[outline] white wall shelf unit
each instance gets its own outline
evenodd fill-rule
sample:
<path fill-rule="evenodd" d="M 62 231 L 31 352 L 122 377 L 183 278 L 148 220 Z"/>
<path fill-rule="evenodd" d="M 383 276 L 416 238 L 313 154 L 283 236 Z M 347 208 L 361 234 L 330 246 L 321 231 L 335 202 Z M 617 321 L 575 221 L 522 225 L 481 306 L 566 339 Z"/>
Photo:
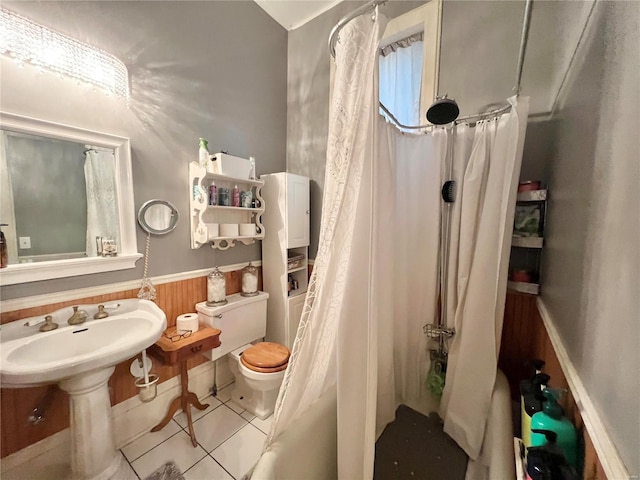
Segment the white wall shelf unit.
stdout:
<path fill-rule="evenodd" d="M 292 348 L 304 304 L 308 283 L 308 254 L 310 217 L 309 202 L 309 178 L 285 172 L 266 175 L 261 177 L 265 182 L 262 192 L 267 206 L 263 217 L 266 233 L 262 243 L 263 289 L 270 294 L 267 309 L 268 319 L 283 319 L 286 321 L 267 321 L 267 340 L 279 343 Z"/>
<path fill-rule="evenodd" d="M 223 250 L 233 247 L 236 241 L 248 245 L 264 238 L 265 234 L 265 228 L 262 222 L 262 216 L 265 210 L 265 203 L 261 193 L 265 181 L 237 178 L 208 172 L 196 162 L 191 162 L 189 166 L 190 200 L 191 249 L 197 249 L 210 242 L 212 248 Z M 214 181 L 218 188 L 228 188 L 230 192 L 237 185 L 240 190 L 252 192 L 253 197 L 257 202 L 257 206 L 252 208 L 216 205 L 209 205 L 209 188 Z M 227 236 L 219 235 L 214 237 L 210 235 L 208 225 L 220 224 L 253 224 L 257 227 L 255 235 L 239 235 Z"/>
<path fill-rule="evenodd" d="M 529 267 L 534 262 L 536 273 L 531 282 L 525 282 L 508 280 L 508 288 L 515 291 L 529 294 L 538 295 L 540 291 L 540 269 L 542 253 L 544 242 L 543 232 L 544 228 L 546 209 L 546 203 L 548 195 L 547 189 L 536 190 L 520 192 L 517 193 L 517 205 L 538 205 L 540 212 L 538 235 L 525 236 L 514 231 L 512 239 L 512 252 L 511 261 L 512 267 L 516 264 L 521 263 L 525 258 L 525 262 Z M 533 257 L 533 261 L 528 258 Z"/>

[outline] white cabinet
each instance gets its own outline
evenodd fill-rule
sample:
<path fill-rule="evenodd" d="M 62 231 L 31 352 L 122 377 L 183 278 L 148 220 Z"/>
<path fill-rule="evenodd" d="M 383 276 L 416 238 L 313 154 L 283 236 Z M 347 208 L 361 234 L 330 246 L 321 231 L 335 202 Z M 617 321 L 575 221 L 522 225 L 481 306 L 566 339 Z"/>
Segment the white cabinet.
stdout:
<path fill-rule="evenodd" d="M 284 172 L 261 176 L 264 183 L 262 194 L 266 207 L 262 220 L 266 231 L 262 244 L 263 289 L 271 295 L 267 303 L 267 340 L 282 344 L 292 348 L 303 307 L 308 283 L 308 257 L 310 209 L 309 204 L 309 178 Z"/>
<path fill-rule="evenodd" d="M 206 169 L 195 162 L 189 163 L 190 201 L 191 248 L 196 249 L 210 242 L 213 248 L 225 250 L 235 245 L 236 240 L 247 245 L 263 238 L 265 230 L 262 221 L 262 215 L 265 209 L 265 203 L 261 193 L 264 181 L 236 178 L 220 174 L 209 173 Z M 237 186 L 240 191 L 251 192 L 251 196 L 255 201 L 255 206 L 239 207 L 223 205 L 209 205 L 210 187 L 214 182 L 218 190 L 227 189 L 231 198 L 233 189 Z M 218 230 L 216 235 L 214 229 Z"/>
<path fill-rule="evenodd" d="M 288 348 L 292 348 L 296 335 L 300 319 L 302 315 L 306 295 L 302 294 L 289 298 L 288 303 L 288 316 L 286 344 Z"/>
<path fill-rule="evenodd" d="M 309 245 L 309 219 L 310 215 L 309 204 L 309 178 L 292 174 L 286 174 L 286 196 L 287 208 L 286 212 L 287 218 L 286 226 L 287 232 L 287 248 L 303 247 Z"/>

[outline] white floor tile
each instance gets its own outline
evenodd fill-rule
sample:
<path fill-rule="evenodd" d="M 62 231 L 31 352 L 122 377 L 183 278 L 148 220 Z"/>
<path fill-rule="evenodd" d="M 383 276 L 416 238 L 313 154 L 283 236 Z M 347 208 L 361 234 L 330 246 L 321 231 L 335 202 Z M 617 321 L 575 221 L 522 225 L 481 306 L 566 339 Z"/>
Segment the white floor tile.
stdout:
<path fill-rule="evenodd" d="M 254 415 L 248 411 L 245 410 L 245 411 L 241 413 L 241 416 L 246 420 L 249 422 L 256 418 L 255 415 Z"/>
<path fill-rule="evenodd" d="M 3 480 L 24 480 L 28 479 L 47 480 L 56 480 L 72 478 L 70 463 L 70 457 L 68 452 L 64 455 L 58 455 L 53 453 L 59 448 L 54 448 L 13 469 L 3 472 L 1 476 Z M 122 456 L 121 462 L 113 477 L 119 480 L 138 480 L 138 477 L 125 458 Z"/>
<path fill-rule="evenodd" d="M 190 468 L 200 460 L 206 456 L 206 452 L 199 446 L 193 447 L 189 436 L 185 431 L 181 431 L 176 434 L 164 442 L 142 456 L 132 463 L 132 465 L 138 475 L 143 479 L 152 473 L 168 461 L 172 460 L 177 464 L 181 472 L 183 472 Z"/>
<path fill-rule="evenodd" d="M 247 425 L 220 446 L 210 453 L 224 468 L 236 478 L 240 478 L 253 467 L 261 454 L 266 435 L 251 424 Z"/>
<path fill-rule="evenodd" d="M 184 474 L 185 480 L 233 480 L 233 477 L 228 474 L 214 459 L 209 456 L 207 456 L 186 472 Z"/>
<path fill-rule="evenodd" d="M 248 422 L 230 409 L 223 405 L 198 420 L 194 424 L 194 429 L 198 442 L 209 452 L 217 447 L 241 428 L 248 423 Z"/>
<path fill-rule="evenodd" d="M 122 461 L 118 469 L 115 473 L 112 478 L 120 480 L 139 480 L 137 475 L 126 459 L 123 454 Z"/>
<path fill-rule="evenodd" d="M 199 410 L 192 406 L 191 408 L 192 418 L 193 423 L 198 419 L 214 410 L 216 408 L 223 404 L 221 402 L 212 396 L 208 396 L 200 402 L 204 404 L 209 404 L 209 407 L 205 410 Z M 173 418 L 182 428 L 187 428 L 187 415 L 183 412 L 181 412 Z"/>
<path fill-rule="evenodd" d="M 230 400 L 231 398 L 231 391 L 235 384 L 233 383 L 218 391 L 216 398 L 220 401 L 224 403 Z"/>
<path fill-rule="evenodd" d="M 250 423 L 259 429 L 266 434 L 269 434 L 273 420 L 273 415 L 268 416 L 265 420 L 262 420 L 256 417 Z"/>
<path fill-rule="evenodd" d="M 175 421 L 170 421 L 163 429 L 157 432 L 149 432 L 126 445 L 121 450 L 129 461 L 132 462 L 167 439 L 181 430 L 179 425 Z"/>
<path fill-rule="evenodd" d="M 224 404 L 238 414 L 242 414 L 245 410 L 244 408 L 230 400 Z"/>

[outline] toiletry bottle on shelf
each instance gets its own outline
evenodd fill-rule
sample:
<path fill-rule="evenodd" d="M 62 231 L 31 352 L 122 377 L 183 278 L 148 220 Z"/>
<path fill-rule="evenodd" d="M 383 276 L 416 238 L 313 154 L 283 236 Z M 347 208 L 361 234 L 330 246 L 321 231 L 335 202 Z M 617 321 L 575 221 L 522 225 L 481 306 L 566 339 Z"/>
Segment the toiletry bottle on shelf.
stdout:
<path fill-rule="evenodd" d="M 241 206 L 240 205 L 240 193 L 237 185 L 235 185 L 232 192 L 232 206 L 237 207 Z"/>
<path fill-rule="evenodd" d="M 546 399 L 542 411 L 534 414 L 531 419 L 531 447 L 544 445 L 546 440 L 545 435 L 538 433 L 534 433 L 535 430 L 548 430 L 554 432 L 557 437 L 557 444 L 563 452 L 569 463 L 572 467 L 577 468 L 577 435 L 575 427 L 567 418 L 563 416 L 563 410 L 558 401 L 562 392 L 561 390 L 546 388 L 543 393 Z"/>
<path fill-rule="evenodd" d="M 535 359 L 532 362 L 535 369 L 530 378 L 521 381 L 519 386 L 521 397 L 521 437 L 525 446 L 529 446 L 530 426 L 530 422 L 531 416 L 542 408 L 541 403 L 538 409 L 527 415 L 526 402 L 531 396 L 537 392 L 538 394 L 537 400 L 543 400 L 542 391 L 548 382 L 548 378 L 544 381 L 536 381 L 538 375 L 542 374 L 542 370 L 544 366 L 545 362 L 541 360 Z"/>
<path fill-rule="evenodd" d="M 214 206 L 218 204 L 218 198 L 217 187 L 214 182 L 212 182 L 209 188 L 209 205 L 214 205 Z"/>
<path fill-rule="evenodd" d="M 540 430 L 536 429 L 532 432 L 536 434 L 545 435 L 546 443 L 538 447 L 529 447 L 527 454 L 527 480 L 578 480 L 579 478 L 574 468 L 570 466 L 561 448 L 556 444 L 557 436 L 555 432 L 547 430 Z"/>
<path fill-rule="evenodd" d="M 549 375 L 542 373 L 534 375 L 530 392 L 525 394 L 523 397 L 523 409 L 521 413 L 521 424 L 522 432 L 521 432 L 523 444 L 528 447 L 531 446 L 531 420 L 534 414 L 542 411 L 544 403 L 546 399 L 542 393 L 548 384 L 550 379 Z"/>
<path fill-rule="evenodd" d="M 4 268 L 8 266 L 8 252 L 6 239 L 3 232 L 1 230 L 1 226 L 8 226 L 8 224 L 0 224 L 0 268 Z"/>
<path fill-rule="evenodd" d="M 250 169 L 249 178 L 250 180 L 254 180 L 256 179 L 255 166 L 255 157 L 251 156 L 250 157 Z"/>
<path fill-rule="evenodd" d="M 208 165 L 209 160 L 208 141 L 203 138 L 199 138 L 199 165 L 204 168 L 207 168 L 207 163 Z"/>

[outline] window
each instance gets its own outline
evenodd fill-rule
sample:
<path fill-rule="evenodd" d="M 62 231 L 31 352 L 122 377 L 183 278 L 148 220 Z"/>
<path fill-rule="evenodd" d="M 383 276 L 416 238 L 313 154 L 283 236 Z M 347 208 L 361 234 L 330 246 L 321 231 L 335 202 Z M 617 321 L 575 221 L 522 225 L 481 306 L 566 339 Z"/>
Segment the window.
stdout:
<path fill-rule="evenodd" d="M 431 0 L 430 2 L 389 21 L 382 40 L 379 73 L 379 99 L 400 122 L 406 125 L 417 125 L 426 123 L 425 112 L 437 94 L 441 13 L 441 0 Z"/>

